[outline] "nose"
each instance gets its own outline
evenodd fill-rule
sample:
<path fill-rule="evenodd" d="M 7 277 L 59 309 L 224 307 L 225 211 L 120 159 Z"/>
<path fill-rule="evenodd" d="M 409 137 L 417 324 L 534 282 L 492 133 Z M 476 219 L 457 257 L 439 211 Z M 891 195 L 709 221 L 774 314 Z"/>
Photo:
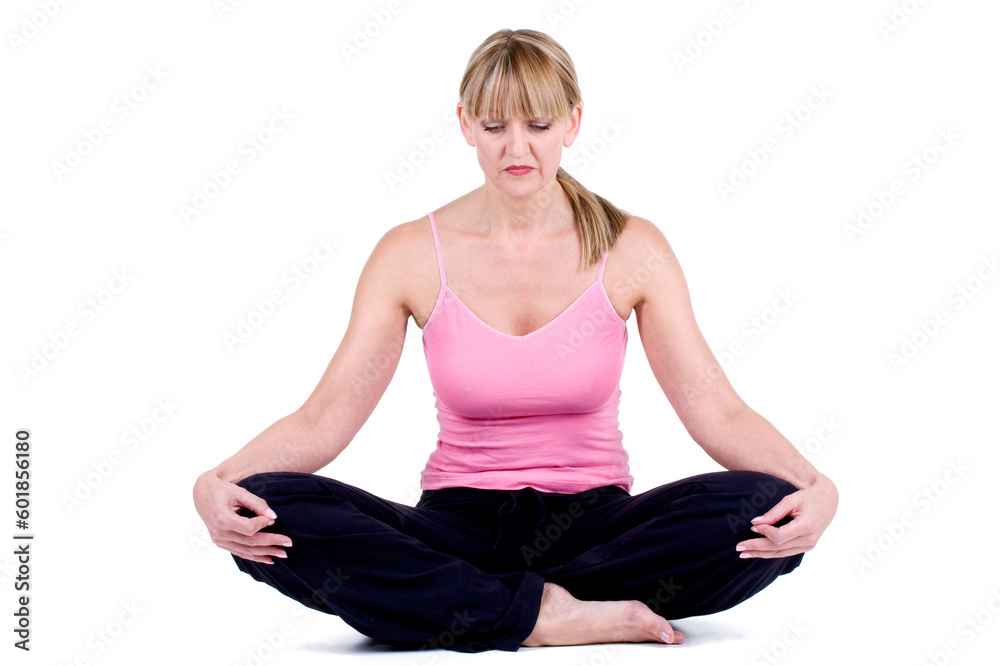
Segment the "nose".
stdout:
<path fill-rule="evenodd" d="M 511 157 L 518 157 L 527 153 L 528 143 L 528 138 L 527 131 L 521 122 L 515 121 L 510 123 L 510 130 L 507 135 L 508 139 L 507 152 Z"/>

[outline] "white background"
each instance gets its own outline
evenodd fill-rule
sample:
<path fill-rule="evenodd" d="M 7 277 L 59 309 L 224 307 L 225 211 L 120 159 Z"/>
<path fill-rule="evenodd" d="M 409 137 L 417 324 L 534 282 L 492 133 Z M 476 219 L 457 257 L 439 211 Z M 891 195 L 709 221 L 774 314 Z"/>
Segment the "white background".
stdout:
<path fill-rule="evenodd" d="M 266 664 L 515 662 L 556 664 L 661 663 L 735 664 L 932 663 L 983 664 L 1000 650 L 1000 574 L 996 566 L 997 378 L 1000 281 L 987 262 L 1000 251 L 996 193 L 1000 6 L 990 2 L 636 2 L 630 1 L 465 3 L 456 0 L 390 3 L 244 2 L 225 12 L 209 0 L 165 3 L 95 1 L 66 3 L 4 2 L 0 56 L 2 159 L 0 214 L 2 502 L 0 536 L 13 545 L 13 440 L 18 427 L 32 432 L 32 652 L 13 649 L 14 545 L 1 549 L 3 663 L 134 663 Z M 523 649 L 515 653 L 381 652 L 337 617 L 295 611 L 294 603 L 239 572 L 228 554 L 211 545 L 190 500 L 193 480 L 305 400 L 337 347 L 347 324 L 358 274 L 380 235 L 477 187 L 484 179 L 451 114 L 467 57 L 490 33 L 507 28 L 536 28 L 554 36 L 574 57 L 585 102 L 581 137 L 562 162 L 584 185 L 661 227 L 684 266 L 699 323 L 739 393 L 838 483 L 842 500 L 835 521 L 798 570 L 731 612 L 676 622 L 691 638 L 686 646 L 631 645 Z M 413 324 L 393 382 L 352 446 L 324 472 L 390 499 L 412 503 L 438 428 L 418 330 Z M 689 438 L 651 375 L 632 316 L 620 421 L 639 492 L 684 476 L 719 468 Z M 243 343 L 230 350 L 224 339 L 275 288 L 286 298 Z M 180 212 L 230 159 L 242 170 L 187 222 Z M 297 289 L 282 276 L 312 254 L 320 236 L 340 245 Z M 717 187 L 770 138 L 778 148 L 725 199 Z M 277 108 L 295 115 L 250 161 L 240 145 L 267 126 Z M 874 206 L 896 179 L 902 192 L 861 233 L 848 234 L 860 207 Z M 394 188 L 385 181 L 403 162 L 420 163 Z M 781 289 L 794 296 L 784 313 L 768 311 Z M 153 429 L 157 399 L 177 406 Z M 58 173 L 72 150 L 86 153 L 75 168 Z M 928 336 L 920 331 L 939 309 L 945 320 Z M 134 447 L 121 439 L 133 427 L 148 430 Z M 770 323 L 754 340 L 748 334 L 755 316 Z M 904 337 L 920 347 L 901 365 Z M 732 342 L 744 343 L 740 357 L 721 357 Z M 794 132 L 783 131 L 788 113 L 800 115 Z M 90 298 L 104 301 L 101 313 L 87 314 Z"/>

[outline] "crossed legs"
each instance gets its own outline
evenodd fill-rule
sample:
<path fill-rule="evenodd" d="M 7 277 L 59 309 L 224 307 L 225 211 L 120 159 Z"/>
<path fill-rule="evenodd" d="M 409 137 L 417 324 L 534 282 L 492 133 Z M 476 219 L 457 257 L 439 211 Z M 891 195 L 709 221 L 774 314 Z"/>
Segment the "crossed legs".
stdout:
<path fill-rule="evenodd" d="M 239 484 L 264 499 L 279 517 L 268 530 L 291 537 L 287 558 L 268 565 L 233 557 L 241 570 L 311 608 L 336 615 L 364 635 L 387 642 L 471 652 L 536 645 L 658 640 L 667 620 L 717 612 L 740 603 L 798 565 L 802 556 L 770 560 L 739 558 L 734 544 L 758 536 L 749 531 L 749 520 L 775 504 L 795 487 L 775 477 L 751 472 L 720 472 L 687 478 L 632 496 L 613 486 L 570 496 L 527 489 L 508 491 L 457 488 L 425 492 L 415 508 L 389 501 L 345 483 L 317 475 L 280 472 L 252 475 Z"/>

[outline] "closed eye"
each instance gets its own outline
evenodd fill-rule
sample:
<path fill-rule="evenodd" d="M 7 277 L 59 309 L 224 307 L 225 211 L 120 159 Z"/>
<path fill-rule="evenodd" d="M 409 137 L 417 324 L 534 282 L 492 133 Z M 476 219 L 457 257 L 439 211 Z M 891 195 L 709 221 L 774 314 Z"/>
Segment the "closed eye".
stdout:
<path fill-rule="evenodd" d="M 492 133 L 498 133 L 503 127 L 499 125 L 495 125 L 493 126 L 483 126 L 484 131 Z M 535 130 L 540 131 L 546 131 L 551 127 L 548 125 L 533 124 L 528 127 L 530 127 Z"/>

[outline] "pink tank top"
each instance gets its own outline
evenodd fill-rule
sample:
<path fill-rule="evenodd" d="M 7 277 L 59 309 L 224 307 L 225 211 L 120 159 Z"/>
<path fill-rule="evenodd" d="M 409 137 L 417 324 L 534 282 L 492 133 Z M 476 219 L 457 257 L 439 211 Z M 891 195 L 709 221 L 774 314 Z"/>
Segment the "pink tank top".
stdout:
<path fill-rule="evenodd" d="M 441 283 L 438 299 L 422 330 L 422 341 L 436 403 L 440 437 L 421 474 L 421 490 L 461 487 L 514 490 L 530 486 L 542 492 L 575 493 L 611 484 L 629 491 L 633 483 L 618 421 L 620 383 L 627 343 L 627 324 L 613 308 L 602 282 L 607 253 L 602 257 L 597 280 L 550 323 L 521 337 L 497 331 L 478 318 L 448 287 L 435 216 L 430 212 Z"/>

